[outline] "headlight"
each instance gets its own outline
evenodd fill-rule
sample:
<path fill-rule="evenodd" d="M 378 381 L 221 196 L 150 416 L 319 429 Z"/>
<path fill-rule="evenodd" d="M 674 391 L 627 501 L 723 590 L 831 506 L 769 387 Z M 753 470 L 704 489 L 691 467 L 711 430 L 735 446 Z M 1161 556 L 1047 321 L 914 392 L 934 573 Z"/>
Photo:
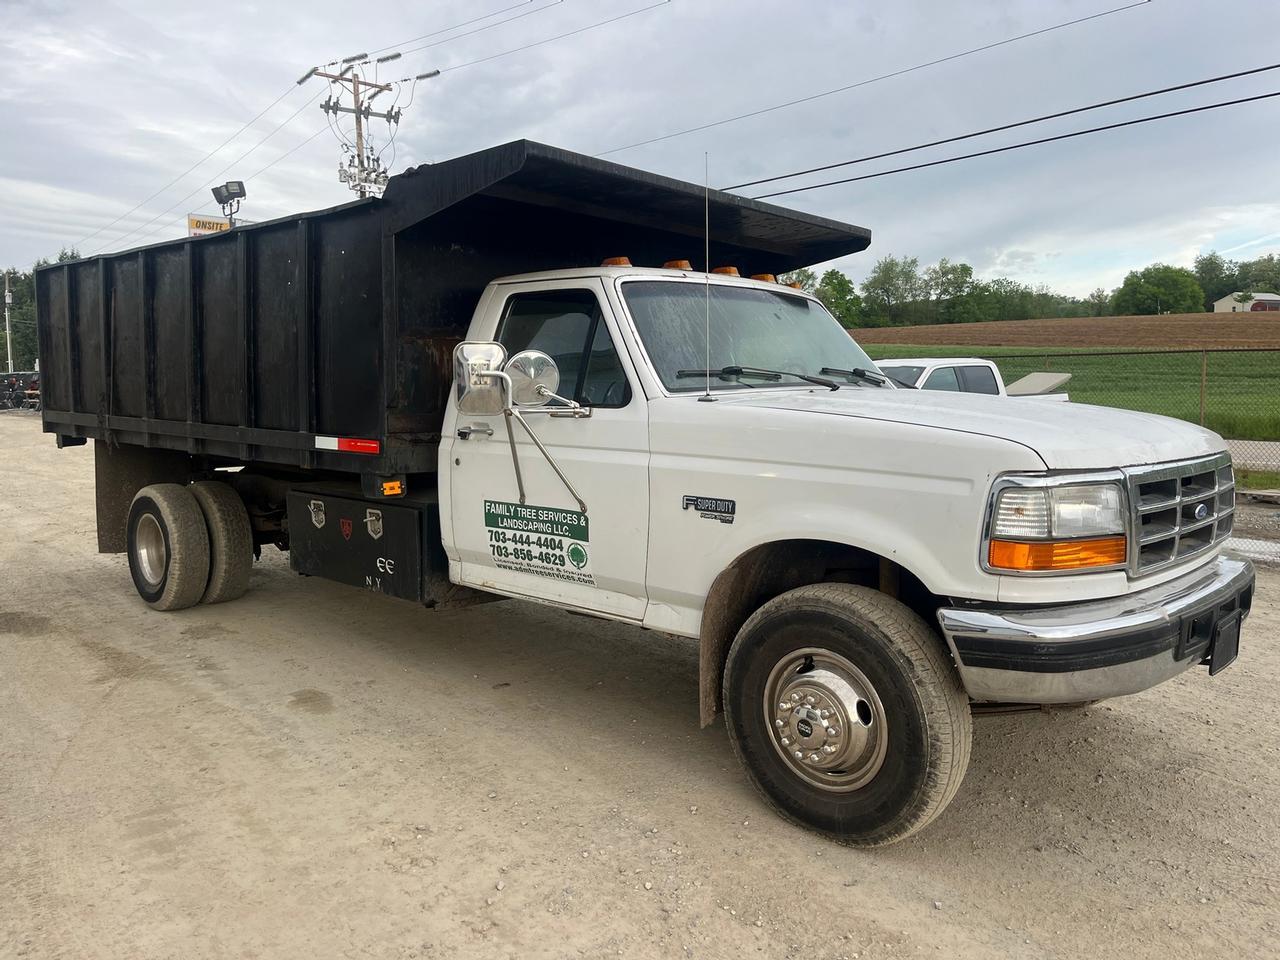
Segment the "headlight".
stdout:
<path fill-rule="evenodd" d="M 987 567 L 995 571 L 1050 572 L 1124 565 L 1127 553 L 1124 492 L 1117 483 L 1069 483 L 1050 485 L 1042 478 L 1036 478 L 1033 485 L 1021 485 L 1016 478 L 1011 478 L 996 492 L 988 532 Z"/>

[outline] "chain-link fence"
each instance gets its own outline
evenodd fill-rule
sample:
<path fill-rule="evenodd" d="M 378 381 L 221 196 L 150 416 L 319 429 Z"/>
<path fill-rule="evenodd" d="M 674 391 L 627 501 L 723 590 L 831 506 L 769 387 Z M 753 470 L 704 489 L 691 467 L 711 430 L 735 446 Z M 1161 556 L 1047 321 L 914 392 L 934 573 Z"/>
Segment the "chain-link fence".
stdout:
<path fill-rule="evenodd" d="M 1280 350 L 1214 349 L 1210 350 L 1030 353 L 1021 351 L 998 355 L 984 354 L 997 363 L 1006 382 L 1012 382 L 1030 372 L 1042 370 L 1071 373 L 1071 379 L 1064 388 L 1074 401 L 1162 414 L 1207 426 L 1230 441 L 1237 469 L 1263 474 L 1276 474 L 1274 486 L 1280 487 Z"/>
<path fill-rule="evenodd" d="M 893 356 L 980 356 L 996 362 L 1007 384 L 1037 370 L 1072 374 L 1063 389 L 1073 401 L 1161 414 L 1203 425 L 1226 437 L 1235 464 L 1238 482 L 1237 514 L 1231 548 L 1260 560 L 1280 562 L 1280 490 L 1280 350 L 1222 349 L 1159 351 L 1105 351 L 1054 348 L 1038 351 L 1024 347 L 992 348 L 889 346 L 867 344 L 873 358 L 888 360 Z"/>

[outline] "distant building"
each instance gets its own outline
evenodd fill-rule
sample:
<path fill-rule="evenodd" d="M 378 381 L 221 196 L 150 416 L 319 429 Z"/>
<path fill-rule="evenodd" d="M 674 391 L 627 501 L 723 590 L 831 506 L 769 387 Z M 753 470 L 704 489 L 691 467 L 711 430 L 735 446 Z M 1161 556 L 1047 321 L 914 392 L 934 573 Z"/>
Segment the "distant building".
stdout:
<path fill-rule="evenodd" d="M 1216 300 L 1213 306 L 1213 312 L 1239 312 L 1280 311 L 1280 294 L 1266 293 L 1260 293 L 1254 294 L 1252 299 L 1240 304 L 1235 298 L 1241 293 L 1233 293 Z"/>

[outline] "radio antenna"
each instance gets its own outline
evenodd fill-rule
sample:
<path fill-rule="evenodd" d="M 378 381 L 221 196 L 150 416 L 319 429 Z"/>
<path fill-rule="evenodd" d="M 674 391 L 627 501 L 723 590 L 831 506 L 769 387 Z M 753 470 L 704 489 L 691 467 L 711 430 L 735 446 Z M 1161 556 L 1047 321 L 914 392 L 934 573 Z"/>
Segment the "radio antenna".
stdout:
<path fill-rule="evenodd" d="M 705 300 L 705 364 L 704 368 L 705 382 L 704 396 L 699 398 L 700 402 L 715 402 L 710 392 L 710 291 L 709 226 L 709 154 L 704 151 L 704 278 Z"/>

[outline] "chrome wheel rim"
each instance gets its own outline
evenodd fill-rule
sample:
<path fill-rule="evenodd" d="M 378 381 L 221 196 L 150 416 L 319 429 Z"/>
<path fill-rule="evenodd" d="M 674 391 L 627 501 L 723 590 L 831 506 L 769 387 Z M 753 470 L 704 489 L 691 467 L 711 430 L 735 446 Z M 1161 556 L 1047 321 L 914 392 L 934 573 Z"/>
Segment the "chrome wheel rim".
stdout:
<path fill-rule="evenodd" d="M 139 519 L 135 533 L 136 554 L 140 573 L 149 586 L 156 587 L 163 581 L 167 563 L 167 550 L 162 529 L 153 514 L 146 513 Z"/>
<path fill-rule="evenodd" d="M 766 682 L 763 703 L 764 719 L 771 732 L 772 745 L 793 773 L 808 783 L 832 792 L 849 792 L 865 786 L 878 774 L 887 752 L 888 729 L 884 708 L 878 695 L 865 674 L 846 658 L 827 649 L 814 647 L 793 651 L 775 665 Z"/>

